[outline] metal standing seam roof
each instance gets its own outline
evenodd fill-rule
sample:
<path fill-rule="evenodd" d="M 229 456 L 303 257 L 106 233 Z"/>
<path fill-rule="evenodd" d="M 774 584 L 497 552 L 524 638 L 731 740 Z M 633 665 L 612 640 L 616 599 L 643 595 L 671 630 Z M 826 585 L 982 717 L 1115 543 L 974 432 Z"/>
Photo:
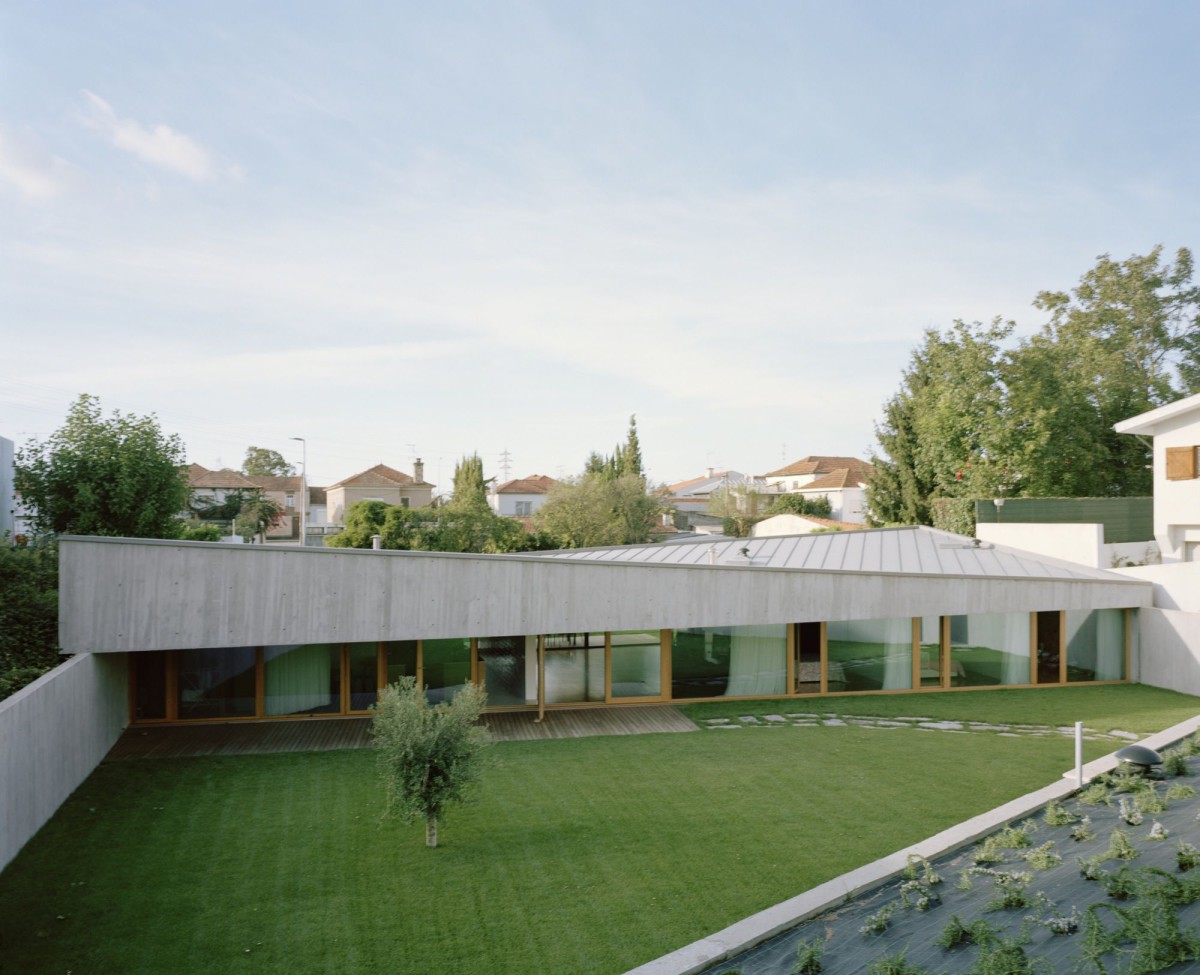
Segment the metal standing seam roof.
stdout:
<path fill-rule="evenodd" d="M 988 543 L 922 526 L 731 540 L 701 539 L 669 545 L 653 544 L 526 553 L 541 558 L 602 563 L 733 567 L 832 572 L 896 573 L 948 576 L 1098 580 L 1113 582 L 1132 582 L 1127 576 Z"/>

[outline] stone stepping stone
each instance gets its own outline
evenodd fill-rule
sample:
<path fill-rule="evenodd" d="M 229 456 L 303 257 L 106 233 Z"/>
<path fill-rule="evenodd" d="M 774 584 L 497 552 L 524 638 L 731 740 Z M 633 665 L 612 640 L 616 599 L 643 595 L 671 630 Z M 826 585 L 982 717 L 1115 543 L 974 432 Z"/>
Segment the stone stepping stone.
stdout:
<path fill-rule="evenodd" d="M 741 716 L 738 720 L 742 723 L 748 725 L 757 725 L 761 723 L 756 716 Z"/>
<path fill-rule="evenodd" d="M 763 716 L 766 721 L 777 723 L 786 723 L 786 719 L 782 715 L 774 714 L 768 714 Z"/>
<path fill-rule="evenodd" d="M 1126 740 L 1137 740 L 1141 737 L 1136 734 L 1118 730 L 1112 730 L 1109 734 L 1114 737 L 1120 738 Z"/>
<path fill-rule="evenodd" d="M 846 726 L 846 722 L 834 716 L 828 716 L 823 722 L 825 726 Z"/>
<path fill-rule="evenodd" d="M 929 721 L 921 724 L 920 727 L 934 730 L 951 731 L 959 731 L 963 730 L 963 726 L 961 722 L 953 721 Z"/>

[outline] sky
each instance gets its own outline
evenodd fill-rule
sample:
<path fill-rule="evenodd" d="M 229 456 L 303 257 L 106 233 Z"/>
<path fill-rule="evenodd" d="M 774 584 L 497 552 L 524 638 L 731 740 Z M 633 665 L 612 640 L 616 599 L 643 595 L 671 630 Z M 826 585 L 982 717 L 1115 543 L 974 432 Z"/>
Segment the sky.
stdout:
<path fill-rule="evenodd" d="M 407 471 L 422 457 L 427 479 L 448 489 L 457 459 L 478 452 L 488 477 L 579 474 L 589 451 L 612 451 L 635 415 L 650 480 L 680 482 L 712 467 L 761 474 L 809 454 L 870 456 L 877 422 L 925 330 L 1002 315 L 1027 335 L 1046 321 L 1031 303 L 1040 290 L 1069 290 L 1097 260 L 1200 245 L 1199 7 L 1192 3 L 1042 2 L 577 2 L 79 2 L 0 0 L 0 434 L 20 444 L 50 436 L 80 393 L 97 395 L 106 411 L 154 415 L 204 467 L 239 466 L 249 445 L 276 449 L 321 485 L 381 463 Z"/>

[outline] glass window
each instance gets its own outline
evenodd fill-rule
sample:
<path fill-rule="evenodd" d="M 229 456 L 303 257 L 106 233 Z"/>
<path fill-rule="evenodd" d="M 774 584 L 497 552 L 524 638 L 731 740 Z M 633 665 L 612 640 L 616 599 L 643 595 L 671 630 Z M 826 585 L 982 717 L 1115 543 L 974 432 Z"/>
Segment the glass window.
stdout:
<path fill-rule="evenodd" d="M 969 686 L 1029 684 L 1031 676 L 1030 663 L 1030 616 L 1026 613 L 980 614 L 950 617 L 951 659 L 951 678 L 954 685 Z"/>
<path fill-rule="evenodd" d="M 912 688 L 913 670 L 913 626 L 911 617 L 889 619 L 827 622 L 827 635 L 829 680 L 841 679 L 847 691 Z"/>
<path fill-rule="evenodd" d="M 532 668 L 527 668 L 527 645 L 525 636 L 482 638 L 477 641 L 477 652 L 482 668 L 482 674 L 488 707 L 516 706 L 536 702 L 536 686 L 530 696 L 527 690 L 527 672 Z"/>
<path fill-rule="evenodd" d="M 425 686 L 427 698 L 432 702 L 448 701 L 471 680 L 471 642 L 468 638 L 422 640 L 422 680 Z"/>
<path fill-rule="evenodd" d="M 264 710 L 266 715 L 300 715 L 334 713 L 340 713 L 341 655 L 339 644 L 269 645 L 264 648 L 265 674 Z"/>
<path fill-rule="evenodd" d="M 613 699 L 650 697 L 657 698 L 662 697 L 662 638 L 660 630 L 619 631 L 611 633 L 611 695 Z"/>
<path fill-rule="evenodd" d="M 167 693 L 166 684 L 166 651 L 150 651 L 132 653 L 134 693 L 134 720 L 154 720 L 166 718 Z"/>
<path fill-rule="evenodd" d="M 351 711 L 366 711 L 376 702 L 378 690 L 378 643 L 373 642 L 347 644 L 349 686 L 350 696 L 349 707 Z"/>
<path fill-rule="evenodd" d="M 599 702 L 605 701 L 605 632 L 549 634 L 545 636 L 545 700 L 547 704 L 568 703 Z"/>
<path fill-rule="evenodd" d="M 235 717 L 253 717 L 256 712 L 256 648 L 252 647 L 192 649 L 179 651 L 179 667 L 177 713 L 180 719 Z"/>
<path fill-rule="evenodd" d="M 920 618 L 920 685 L 924 687 L 941 685 L 942 659 L 941 630 L 941 616 Z"/>
<path fill-rule="evenodd" d="M 403 641 L 386 641 L 383 645 L 386 658 L 388 685 L 392 685 L 405 676 L 417 678 L 417 658 L 418 640 L 405 640 Z"/>
<path fill-rule="evenodd" d="M 1125 614 L 1123 610 L 1103 609 L 1090 611 L 1068 611 L 1066 615 L 1068 671 L 1068 681 L 1119 680 L 1125 678 Z"/>
<path fill-rule="evenodd" d="M 672 631 L 672 693 L 675 698 L 767 696 L 786 693 L 787 625 L 780 624 L 742 627 L 690 628 Z"/>

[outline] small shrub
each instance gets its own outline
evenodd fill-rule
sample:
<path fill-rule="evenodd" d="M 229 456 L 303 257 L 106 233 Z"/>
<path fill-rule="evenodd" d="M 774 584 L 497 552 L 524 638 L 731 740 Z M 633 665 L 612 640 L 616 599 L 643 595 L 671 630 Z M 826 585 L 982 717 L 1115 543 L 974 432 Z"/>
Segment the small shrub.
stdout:
<path fill-rule="evenodd" d="M 1181 872 L 1186 872 L 1200 865 L 1200 849 L 1193 845 L 1184 841 L 1180 841 L 1177 848 L 1176 855 L 1176 861 L 1178 868 Z"/>
<path fill-rule="evenodd" d="M 1162 766 L 1164 773 L 1174 776 L 1189 775 L 1190 769 L 1186 754 L 1179 747 L 1165 750 L 1162 755 L 1163 761 Z"/>
<path fill-rule="evenodd" d="M 891 919 L 897 908 L 896 902 L 891 902 L 866 918 L 859 929 L 859 933 L 864 935 L 884 933 L 890 925 Z"/>
<path fill-rule="evenodd" d="M 1051 800 L 1047 805 L 1044 811 L 1044 820 L 1048 826 L 1070 825 L 1078 821 L 1079 817 L 1070 811 L 1058 800 Z"/>
<path fill-rule="evenodd" d="M 1119 815 L 1128 825 L 1137 826 L 1141 824 L 1144 818 L 1143 813 L 1136 805 L 1131 796 L 1125 795 L 1121 795 L 1119 802 Z"/>
<path fill-rule="evenodd" d="M 986 905 L 985 910 L 990 911 L 1010 910 L 1029 907 L 1035 903 L 1029 894 L 1028 888 L 1033 876 L 1026 872 L 1017 873 L 997 872 L 994 878 L 995 888 L 997 896 Z"/>
<path fill-rule="evenodd" d="M 1196 789 L 1187 783 L 1179 782 L 1173 782 L 1167 789 L 1164 795 L 1165 800 L 1172 801 L 1193 798 L 1197 795 Z"/>
<path fill-rule="evenodd" d="M 1085 815 L 1074 827 L 1071 831 L 1071 838 L 1076 841 L 1085 841 L 1093 839 L 1095 836 L 1091 829 L 1091 821 L 1090 817 Z"/>
<path fill-rule="evenodd" d="M 1081 917 L 1077 908 L 1073 908 L 1069 914 L 1063 914 L 1055 908 L 1051 907 L 1049 916 L 1043 917 L 1035 915 L 1026 916 L 1023 921 L 1045 927 L 1056 936 L 1073 934 L 1078 930 Z"/>
<path fill-rule="evenodd" d="M 941 899 L 937 893 L 919 880 L 911 880 L 900 884 L 899 891 L 901 903 L 904 907 L 913 907 L 918 911 L 923 912 L 939 903 Z"/>
<path fill-rule="evenodd" d="M 1163 813 L 1167 807 L 1166 801 L 1158 792 L 1154 784 L 1150 783 L 1147 788 L 1136 794 L 1134 800 L 1137 809 L 1144 813 L 1151 814 Z"/>
<path fill-rule="evenodd" d="M 954 915 L 935 941 L 938 946 L 948 950 L 965 945 L 976 944 L 981 945 L 994 943 L 998 937 L 998 929 L 985 920 L 979 919 L 969 924 L 964 924 L 958 916 Z"/>
<path fill-rule="evenodd" d="M 1084 858 L 1080 857 L 1077 860 L 1081 876 L 1088 880 L 1099 880 L 1104 878 L 1108 874 L 1100 866 L 1101 861 L 1099 857 Z"/>
<path fill-rule="evenodd" d="M 1159 822 L 1155 820 L 1148 834 L 1147 839 L 1153 841 L 1159 841 L 1166 840 L 1169 835 L 1169 831 Z"/>
<path fill-rule="evenodd" d="M 1115 900 L 1122 901 L 1129 899 L 1137 893 L 1139 885 L 1133 871 L 1127 867 L 1122 867 L 1114 874 L 1105 875 L 1102 881 L 1108 895 Z"/>
<path fill-rule="evenodd" d="M 1182 741 L 1178 747 L 1181 752 L 1186 756 L 1194 756 L 1200 754 L 1200 735 L 1193 734 Z"/>
<path fill-rule="evenodd" d="M 1111 836 L 1109 849 L 1097 858 L 1099 862 L 1116 859 L 1125 860 L 1137 859 L 1139 853 L 1131 844 L 1127 835 L 1121 829 L 1115 829 Z"/>
<path fill-rule="evenodd" d="M 1035 960 L 1026 955 L 1024 948 L 1017 939 L 1004 939 L 993 944 L 984 946 L 975 962 L 967 971 L 967 975 L 1035 975 L 1039 971 L 1049 971 L 1043 960 Z"/>
<path fill-rule="evenodd" d="M 816 975 L 823 971 L 824 966 L 823 962 L 824 946 L 823 942 L 819 938 L 801 942 L 797 946 L 796 964 L 793 970 L 796 975 Z"/>
<path fill-rule="evenodd" d="M 998 834 L 994 834 L 985 839 L 983 843 L 972 852 L 972 862 L 979 865 L 1004 862 L 1005 856 L 998 840 Z"/>
<path fill-rule="evenodd" d="M 1118 794 L 1132 794 L 1140 792 L 1152 785 L 1140 769 L 1127 763 L 1122 763 L 1115 771 L 1099 778 L 1105 778 L 1112 791 Z"/>
<path fill-rule="evenodd" d="M 887 956 L 869 964 L 866 971 L 868 975 L 926 975 L 927 970 L 922 967 L 907 962 L 903 951 L 895 955 Z"/>
<path fill-rule="evenodd" d="M 1092 805 L 1109 804 L 1109 789 L 1107 783 L 1098 779 L 1094 781 L 1078 795 L 1079 801 L 1085 804 Z"/>
<path fill-rule="evenodd" d="M 994 838 L 997 847 L 1003 849 L 1016 849 L 1029 847 L 1033 844 L 1029 837 L 1032 832 L 1036 831 L 1038 825 L 1032 820 L 1028 820 L 1019 826 L 1009 826 L 1000 831 Z"/>
<path fill-rule="evenodd" d="M 903 878 L 910 881 L 919 880 L 927 886 L 934 886 L 940 883 L 942 879 L 935 871 L 932 865 L 925 857 L 914 854 L 908 854 L 907 863 L 902 873 Z"/>
<path fill-rule="evenodd" d="M 1048 842 L 1027 851 L 1023 855 L 1023 859 L 1032 867 L 1037 870 L 1045 870 L 1062 863 L 1062 856 L 1052 851 L 1053 841 Z"/>

